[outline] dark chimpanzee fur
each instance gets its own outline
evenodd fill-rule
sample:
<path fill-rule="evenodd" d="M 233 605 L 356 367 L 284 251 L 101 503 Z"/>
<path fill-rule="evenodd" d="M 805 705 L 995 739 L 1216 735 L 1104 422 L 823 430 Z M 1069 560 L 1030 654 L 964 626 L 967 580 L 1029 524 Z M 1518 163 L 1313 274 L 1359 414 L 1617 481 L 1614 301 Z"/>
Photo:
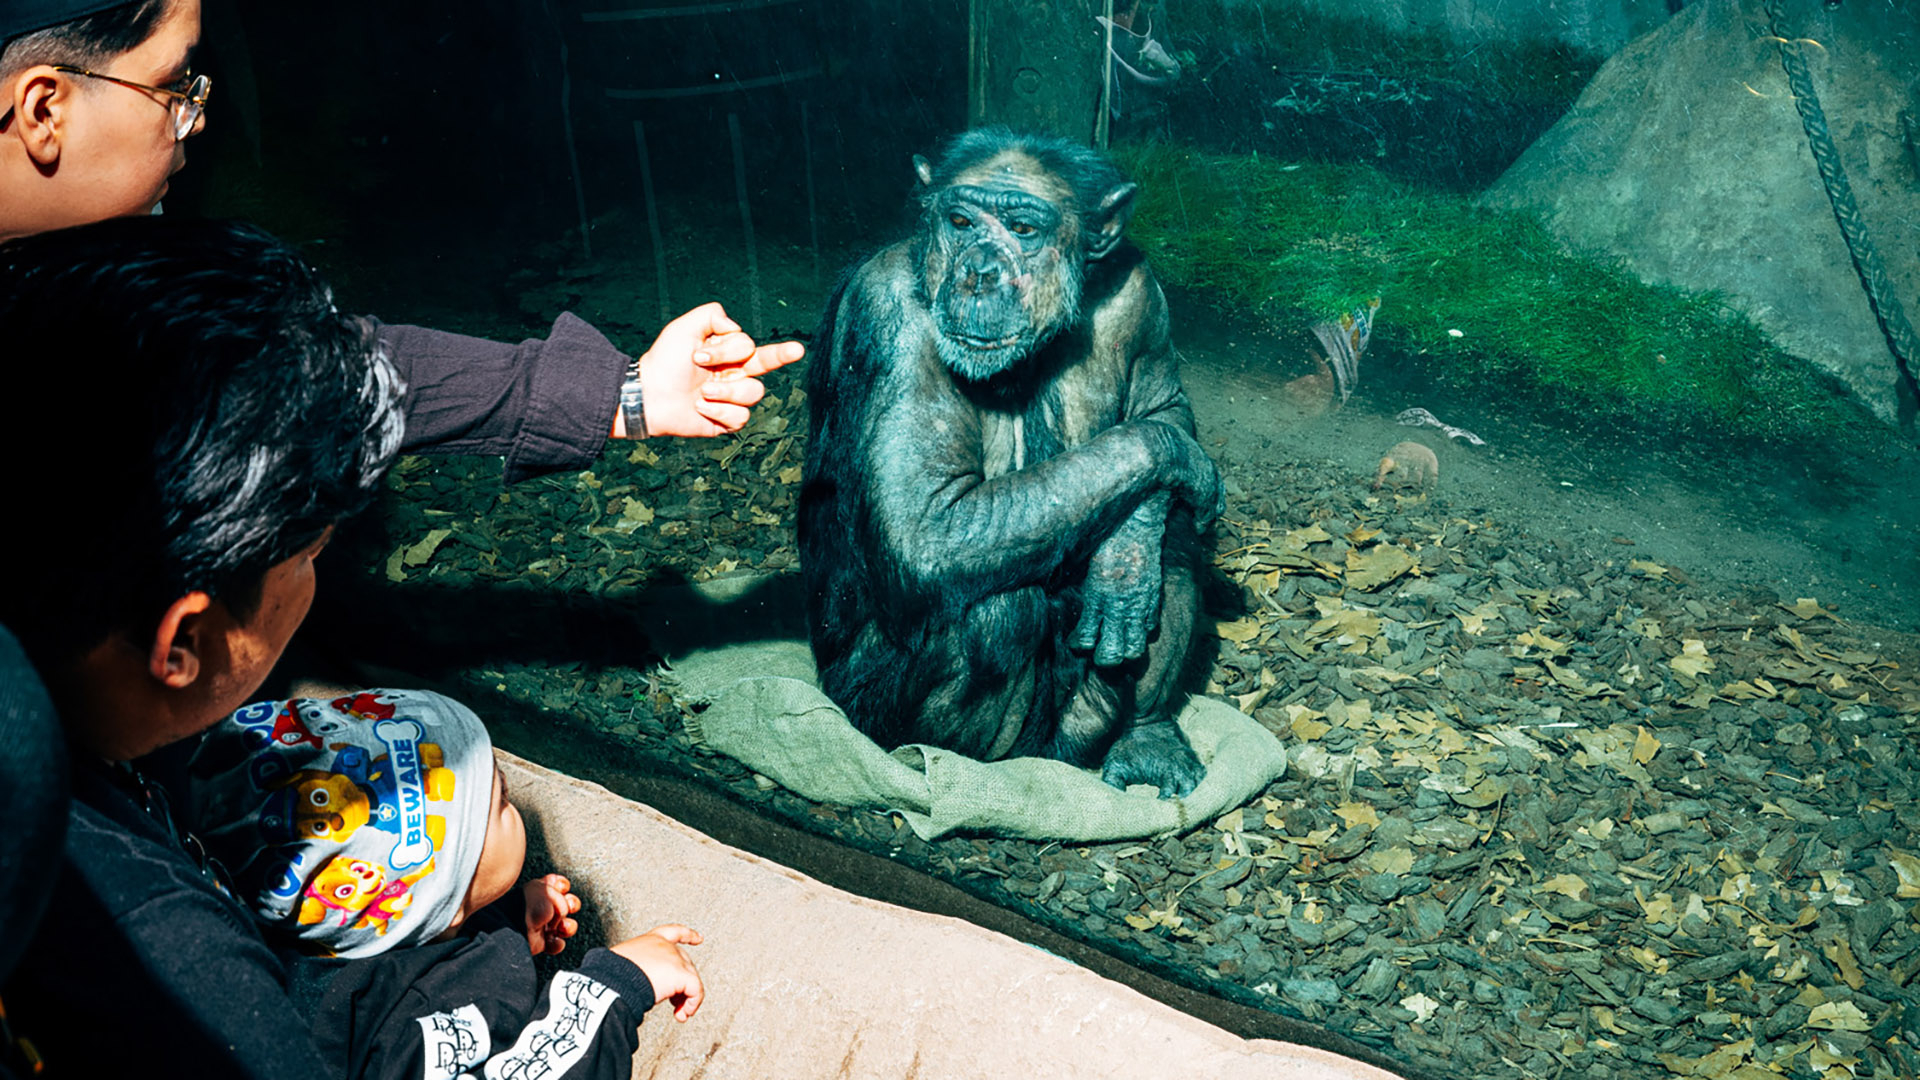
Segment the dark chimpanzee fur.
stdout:
<path fill-rule="evenodd" d="M 886 746 L 925 741 L 983 759 L 1030 754 L 1102 769 L 1110 784 L 1153 783 L 1167 796 L 1189 793 L 1204 771 L 1175 724 L 1198 605 L 1199 533 L 1220 513 L 1219 473 L 1193 437 L 1192 411 L 1178 378 L 1163 294 L 1138 252 L 1120 239 L 1137 189 L 1098 153 L 1061 140 L 990 129 L 957 136 L 934 166 L 916 156 L 923 211 L 917 235 L 883 250 L 854 269 L 834 295 L 814 343 L 809 382 L 812 428 L 798 519 L 815 659 L 826 691 L 862 730 Z"/>

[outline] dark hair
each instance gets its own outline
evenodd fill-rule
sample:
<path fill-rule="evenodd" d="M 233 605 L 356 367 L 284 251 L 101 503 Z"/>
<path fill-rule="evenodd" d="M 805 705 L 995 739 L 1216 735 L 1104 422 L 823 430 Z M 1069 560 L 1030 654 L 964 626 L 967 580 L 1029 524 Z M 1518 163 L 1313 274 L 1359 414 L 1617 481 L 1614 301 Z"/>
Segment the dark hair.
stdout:
<path fill-rule="evenodd" d="M 1006 151 L 1016 151 L 1034 158 L 1044 169 L 1065 181 L 1072 188 L 1080 211 L 1096 207 L 1103 196 L 1126 181 L 1125 176 L 1103 153 L 1081 143 L 1057 136 L 1017 131 L 999 124 L 958 133 L 943 144 L 932 168 L 933 178 L 927 189 L 936 190 L 950 184 L 959 173 Z"/>
<path fill-rule="evenodd" d="M 22 35 L 4 43 L 0 50 L 0 79 L 39 64 L 65 64 L 90 68 L 102 66 L 112 59 L 141 45 L 151 37 L 171 7 L 172 0 L 135 0 L 103 11 Z"/>
<path fill-rule="evenodd" d="M 142 215 L 0 243 L 0 371 L 11 407 L 0 429 L 0 462 L 13 521 L 0 525 L 0 617 L 46 673 L 122 630 L 144 645 L 168 605 L 191 591 L 206 591 L 244 620 L 257 608 L 264 575 L 370 501 L 401 440 L 401 383 L 366 321 L 339 313 L 323 280 L 293 250 L 254 226 Z"/>

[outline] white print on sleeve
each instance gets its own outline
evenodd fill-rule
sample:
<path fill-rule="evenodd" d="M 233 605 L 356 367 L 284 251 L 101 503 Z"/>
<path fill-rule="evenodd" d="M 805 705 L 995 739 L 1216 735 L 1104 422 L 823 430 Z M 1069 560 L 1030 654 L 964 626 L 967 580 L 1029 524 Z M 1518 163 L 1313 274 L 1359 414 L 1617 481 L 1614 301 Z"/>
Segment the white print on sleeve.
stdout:
<path fill-rule="evenodd" d="M 437 1013 L 417 1019 L 423 1033 L 423 1080 L 455 1080 L 471 1066 L 485 1059 L 491 1050 L 489 1027 L 476 1005 L 468 1004 L 450 1013 Z"/>
<path fill-rule="evenodd" d="M 514 1046 L 488 1061 L 484 1071 L 486 1080 L 542 1080 L 562 1076 L 588 1054 L 597 1031 L 618 993 L 578 972 L 562 972 L 555 976 L 550 986 L 546 1016 L 525 1028 Z"/>

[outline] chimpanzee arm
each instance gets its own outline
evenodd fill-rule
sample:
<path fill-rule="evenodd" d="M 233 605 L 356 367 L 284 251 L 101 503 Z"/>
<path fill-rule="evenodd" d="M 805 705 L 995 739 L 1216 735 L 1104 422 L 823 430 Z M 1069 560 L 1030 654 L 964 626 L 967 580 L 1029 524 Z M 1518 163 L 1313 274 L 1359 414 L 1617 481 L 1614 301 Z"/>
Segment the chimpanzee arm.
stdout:
<path fill-rule="evenodd" d="M 1046 460 L 989 478 L 984 473 L 982 419 L 975 407 L 946 383 L 930 348 L 906 362 L 922 371 L 895 392 L 876 386 L 875 400 L 893 402 L 866 417 L 873 433 L 866 462 L 866 496 L 883 550 L 891 557 L 893 583 L 911 594 L 937 588 L 947 599 L 964 601 L 1044 579 L 1074 552 L 1085 553 L 1106 536 L 1149 494 L 1168 489 L 1199 508 L 1195 516 L 1209 521 L 1219 512 L 1219 477 L 1193 438 L 1174 426 L 1154 420 L 1121 423 Z"/>
<path fill-rule="evenodd" d="M 1129 358 L 1125 390 L 1124 419 L 1153 419 L 1174 425 L 1191 436 L 1196 432 L 1191 405 L 1179 378 L 1178 357 L 1171 340 L 1169 313 L 1164 293 L 1144 264 L 1134 267 L 1124 286 L 1095 312 L 1095 327 L 1099 339 L 1118 344 Z"/>
<path fill-rule="evenodd" d="M 1146 498 L 1092 554 L 1082 594 L 1081 617 L 1069 642 L 1073 648 L 1091 651 L 1096 665 L 1111 667 L 1144 654 L 1148 639 L 1158 626 L 1162 587 L 1161 558 L 1170 500 L 1163 493 Z M 1095 313 L 1096 342 L 1112 342 L 1129 356 L 1124 393 L 1127 419 L 1152 419 L 1193 433 L 1192 411 L 1177 373 L 1177 357 L 1170 341 L 1166 305 L 1160 288 L 1143 267 L 1136 267 L 1125 286 Z"/>
<path fill-rule="evenodd" d="M 1122 663 L 1144 654 L 1148 638 L 1158 626 L 1162 584 L 1161 559 L 1170 498 L 1164 492 L 1151 495 L 1097 548 L 1089 564 L 1088 576 L 1083 588 L 1081 617 L 1069 643 L 1075 649 L 1092 651 L 1095 664 L 1105 667 Z"/>

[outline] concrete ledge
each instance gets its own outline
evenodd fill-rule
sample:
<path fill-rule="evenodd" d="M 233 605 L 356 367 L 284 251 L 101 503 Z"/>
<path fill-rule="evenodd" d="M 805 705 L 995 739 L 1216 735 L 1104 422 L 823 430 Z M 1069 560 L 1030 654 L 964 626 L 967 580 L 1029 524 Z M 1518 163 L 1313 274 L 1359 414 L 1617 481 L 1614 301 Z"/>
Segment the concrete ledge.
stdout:
<path fill-rule="evenodd" d="M 498 752 L 514 801 L 529 821 L 535 865 L 565 871 L 587 903 L 581 941 L 619 940 L 671 921 L 699 928 L 708 942 L 692 951 L 710 995 L 700 1014 L 683 1026 L 658 1007 L 643 1026 L 634 1075 L 662 1080 L 785 1077 L 1097 1077 L 1157 1075 L 1389 1080 L 1393 1074 L 1321 1049 L 1271 1040 L 1239 1038 L 1060 958 L 969 923 L 861 898 L 725 844 L 600 787 Z"/>

